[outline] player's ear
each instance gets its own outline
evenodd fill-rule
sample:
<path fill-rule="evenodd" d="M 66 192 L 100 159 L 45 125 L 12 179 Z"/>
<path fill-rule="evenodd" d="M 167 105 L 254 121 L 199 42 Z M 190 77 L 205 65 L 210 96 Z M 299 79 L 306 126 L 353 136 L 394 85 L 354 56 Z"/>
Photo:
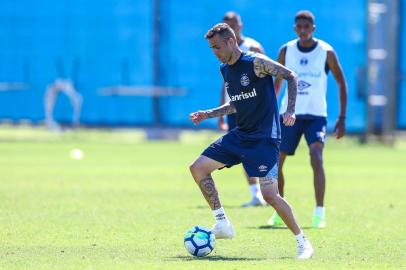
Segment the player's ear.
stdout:
<path fill-rule="evenodd" d="M 229 39 L 228 37 L 227 44 L 227 45 L 231 46 L 231 47 L 235 45 L 236 42 L 235 42 L 234 38 L 230 37 Z"/>

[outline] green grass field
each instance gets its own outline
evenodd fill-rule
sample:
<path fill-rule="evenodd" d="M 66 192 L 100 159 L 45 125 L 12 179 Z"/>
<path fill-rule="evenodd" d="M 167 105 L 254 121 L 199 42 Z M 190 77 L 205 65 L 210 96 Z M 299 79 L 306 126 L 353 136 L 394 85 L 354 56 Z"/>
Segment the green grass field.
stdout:
<path fill-rule="evenodd" d="M 236 237 L 232 240 L 218 240 L 212 254 L 200 259 L 189 256 L 183 246 L 183 233 L 193 225 L 212 226 L 213 218 L 187 167 L 218 134 L 186 132 L 179 142 L 145 142 L 142 133 L 134 131 L 80 131 L 57 134 L 38 129 L 2 127 L 0 133 L 0 269 L 203 269 L 393 269 L 406 268 L 406 140 L 399 140 L 393 148 L 376 144 L 359 145 L 355 139 L 348 138 L 339 142 L 332 138 L 328 141 L 325 154 L 327 181 L 326 207 L 327 211 L 327 228 L 323 230 L 310 229 L 314 198 L 311 172 L 306 147 L 303 143 L 296 156 L 288 159 L 286 166 L 287 196 L 301 225 L 315 248 L 314 259 L 307 261 L 295 261 L 296 244 L 288 229 L 272 229 L 265 223 L 274 211 L 269 207 L 243 209 L 238 206 L 250 198 L 240 166 L 216 172 L 214 176 L 224 206 L 236 230 Z M 84 160 L 73 160 L 68 156 L 72 148 L 81 148 L 85 154 Z"/>

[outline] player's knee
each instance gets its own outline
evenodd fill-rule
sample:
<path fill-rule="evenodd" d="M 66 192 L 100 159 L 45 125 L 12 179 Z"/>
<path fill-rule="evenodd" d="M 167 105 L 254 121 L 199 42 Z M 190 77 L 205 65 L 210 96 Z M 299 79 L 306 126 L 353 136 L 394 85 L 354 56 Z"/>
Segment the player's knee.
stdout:
<path fill-rule="evenodd" d="M 309 155 L 310 153 L 311 163 L 314 164 L 318 164 L 323 162 L 323 157 L 322 150 L 318 148 L 310 148 Z"/>
<path fill-rule="evenodd" d="M 194 174 L 198 173 L 199 169 L 199 165 L 195 162 L 193 162 L 190 166 L 189 164 L 189 169 L 192 175 L 196 175 Z"/>
<path fill-rule="evenodd" d="M 276 205 L 277 201 L 277 195 L 275 194 L 266 193 L 264 194 L 263 192 L 263 198 L 269 205 L 274 206 Z"/>
<path fill-rule="evenodd" d="M 204 170 L 202 165 L 195 161 L 189 167 L 189 169 L 196 182 L 199 182 L 205 174 Z"/>
<path fill-rule="evenodd" d="M 267 203 L 271 205 L 275 205 L 277 197 L 277 190 L 276 186 L 278 181 L 277 177 L 273 176 L 265 176 L 267 177 L 260 178 L 261 192 L 264 199 Z"/>

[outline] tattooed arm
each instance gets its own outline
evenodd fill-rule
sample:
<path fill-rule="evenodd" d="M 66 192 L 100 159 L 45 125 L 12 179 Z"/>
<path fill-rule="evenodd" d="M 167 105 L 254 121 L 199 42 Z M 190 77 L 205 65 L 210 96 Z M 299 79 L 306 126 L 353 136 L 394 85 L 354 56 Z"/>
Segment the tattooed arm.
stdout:
<path fill-rule="evenodd" d="M 204 111 L 198 111 L 190 114 L 190 117 L 192 121 L 193 122 L 197 125 L 204 120 L 211 118 L 217 117 L 234 113 L 236 112 L 235 106 L 231 103 L 227 103 L 223 105 L 222 106 Z"/>
<path fill-rule="evenodd" d="M 288 126 L 294 125 L 295 119 L 295 106 L 297 91 L 297 76 L 294 72 L 282 65 L 268 58 L 267 56 L 259 54 L 254 60 L 254 71 L 257 76 L 261 78 L 269 75 L 270 76 L 281 77 L 287 81 L 288 89 L 288 101 L 287 110 L 283 117 L 283 123 Z"/>

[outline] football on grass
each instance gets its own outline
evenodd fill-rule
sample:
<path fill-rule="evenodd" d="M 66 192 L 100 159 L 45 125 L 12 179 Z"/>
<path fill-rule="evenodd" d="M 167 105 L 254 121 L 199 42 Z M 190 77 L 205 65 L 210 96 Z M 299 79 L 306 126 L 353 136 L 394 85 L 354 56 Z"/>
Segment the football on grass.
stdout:
<path fill-rule="evenodd" d="M 211 230 L 203 226 L 194 226 L 185 233 L 184 238 L 184 245 L 186 249 L 190 254 L 194 256 L 201 257 L 205 256 L 211 253 L 215 246 L 215 237 Z"/>

